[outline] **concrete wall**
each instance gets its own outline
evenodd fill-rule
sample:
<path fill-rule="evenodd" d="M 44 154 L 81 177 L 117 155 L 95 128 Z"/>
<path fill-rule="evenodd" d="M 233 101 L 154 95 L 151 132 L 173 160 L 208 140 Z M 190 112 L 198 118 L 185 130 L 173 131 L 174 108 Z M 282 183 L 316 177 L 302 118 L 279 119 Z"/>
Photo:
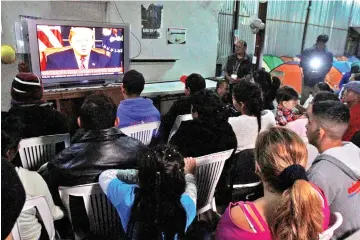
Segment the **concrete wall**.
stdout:
<path fill-rule="evenodd" d="M 157 4 L 163 4 L 163 27 L 161 31 L 161 39 L 151 40 L 145 39 L 141 39 L 141 4 L 148 4 L 153 2 L 145 1 L 128 2 L 124 1 L 117 1 L 116 3 L 124 22 L 130 23 L 132 32 L 141 41 L 141 54 L 137 58 L 141 59 L 152 58 L 156 59 L 161 58 L 180 59 L 174 63 L 159 64 L 151 63 L 143 64 L 135 63 L 130 67 L 143 73 L 147 81 L 172 80 L 179 79 L 181 75 L 196 72 L 201 74 L 205 77 L 214 76 L 216 63 L 218 39 L 218 14 L 222 1 L 156 1 Z M 168 45 L 166 38 L 167 27 L 181 27 L 187 29 L 187 39 L 185 45 Z M 108 21 L 116 23 L 122 23 L 121 19 L 114 6 L 114 2 L 109 2 Z M 131 48 L 130 57 L 135 57 L 139 52 L 139 45 L 135 38 L 131 35 Z"/>
<path fill-rule="evenodd" d="M 147 4 L 152 3 L 147 1 L 116 1 L 120 13 L 125 22 L 131 24 L 132 33 L 141 41 L 141 54 L 136 58 L 143 59 L 163 58 L 180 59 L 174 63 L 134 63 L 129 67 L 143 73 L 147 82 L 156 81 L 169 81 L 179 79 L 181 75 L 196 72 L 206 77 L 214 76 L 218 41 L 218 13 L 222 1 L 173 1 L 155 2 L 164 6 L 163 15 L 163 27 L 161 31 L 162 38 L 157 40 L 141 39 L 141 4 Z M 39 1 L 19 2 L 1 1 L 1 16 L 3 31 L 2 44 L 10 44 L 15 48 L 14 22 L 20 21 L 20 15 L 32 16 L 50 19 L 76 20 L 102 22 L 122 23 L 114 5 L 113 1 L 106 2 L 94 1 Z M 2 64 L 1 75 L 1 103 L 2 111 L 7 111 L 10 105 L 10 90 L 12 79 L 17 74 L 17 65 L 22 56 L 18 55 L 16 63 L 8 65 Z M 180 27 L 187 28 L 187 41 L 185 45 L 167 45 L 166 32 L 168 27 Z M 139 52 L 139 42 L 131 35 L 130 46 L 130 57 L 136 56 Z"/>
<path fill-rule="evenodd" d="M 11 45 L 15 48 L 15 43 L 14 22 L 20 21 L 20 15 L 31 16 L 52 19 L 81 20 L 86 21 L 96 21 L 101 22 L 106 21 L 106 2 L 83 2 L 73 1 L 69 2 L 63 1 L 64 2 L 56 1 L 30 1 L 26 2 L 14 1 L 13 2 L 7 1 L 1 1 L 1 17 L 3 33 L 1 37 L 1 44 L 7 44 Z M 10 95 L 10 90 L 13 77 L 17 74 L 18 71 L 17 66 L 22 56 L 17 55 L 17 61 L 13 64 L 7 65 L 5 64 L 1 64 L 1 110 L 6 111 L 9 109 L 11 96 Z"/>

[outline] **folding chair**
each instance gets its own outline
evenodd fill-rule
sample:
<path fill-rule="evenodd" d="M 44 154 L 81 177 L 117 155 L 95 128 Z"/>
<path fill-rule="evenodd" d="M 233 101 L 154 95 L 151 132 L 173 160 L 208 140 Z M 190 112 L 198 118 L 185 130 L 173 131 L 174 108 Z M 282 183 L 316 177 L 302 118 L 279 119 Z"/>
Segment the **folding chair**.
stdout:
<path fill-rule="evenodd" d="M 338 212 L 333 212 L 335 213 L 331 214 L 332 219 L 331 219 L 333 223 L 329 228 L 319 235 L 319 240 L 329 240 L 331 239 L 333 235 L 335 230 L 340 227 L 343 221 L 343 219 L 342 215 Z"/>
<path fill-rule="evenodd" d="M 51 212 L 44 196 L 39 196 L 33 198 L 27 199 L 22 210 L 22 212 L 26 211 L 33 208 L 36 208 L 39 214 L 47 232 L 50 239 L 51 240 L 55 239 L 55 230 L 53 216 L 52 218 Z M 21 235 L 19 225 L 19 224 L 18 220 L 12 230 L 12 234 L 13 240 L 21 240 Z"/>
<path fill-rule="evenodd" d="M 22 139 L 19 144 L 19 152 L 22 164 L 25 169 L 33 170 L 35 171 L 39 169 L 42 165 L 51 160 L 55 157 L 56 153 L 56 145 L 63 142 L 66 148 L 70 146 L 70 134 L 59 134 L 57 135 L 50 135 L 32 138 Z"/>
<path fill-rule="evenodd" d="M 128 136 L 140 140 L 143 144 L 148 145 L 149 145 L 151 141 L 153 136 L 157 133 L 160 123 L 159 120 L 155 122 L 145 123 L 127 127 L 123 128 L 121 128 L 121 131 Z"/>
<path fill-rule="evenodd" d="M 186 114 L 184 115 L 178 115 L 171 130 L 169 135 L 168 142 L 170 142 L 171 137 L 174 135 L 179 128 L 182 121 L 186 121 L 194 119 L 192 118 L 192 114 Z"/>
<path fill-rule="evenodd" d="M 215 213 L 216 211 L 216 205 L 215 201 L 214 196 L 215 189 L 223 169 L 226 160 L 229 159 L 233 151 L 234 150 L 229 150 L 220 152 L 196 158 L 196 166 L 197 164 L 196 174 L 198 194 L 197 201 L 197 215 L 203 213 L 212 208 Z"/>
<path fill-rule="evenodd" d="M 115 208 L 103 192 L 98 183 L 89 184 L 76 186 L 72 187 L 59 187 L 59 192 L 62 202 L 65 207 L 71 222 L 73 224 L 71 217 L 70 197 L 82 197 L 85 207 L 90 226 L 90 234 L 95 236 L 99 236 L 110 237 L 109 239 L 120 239 L 123 235 L 123 230 L 122 226 L 120 222 L 120 218 Z M 75 239 L 81 239 L 83 236 L 79 232 L 74 231 Z M 74 230 L 74 224 L 73 227 Z"/>

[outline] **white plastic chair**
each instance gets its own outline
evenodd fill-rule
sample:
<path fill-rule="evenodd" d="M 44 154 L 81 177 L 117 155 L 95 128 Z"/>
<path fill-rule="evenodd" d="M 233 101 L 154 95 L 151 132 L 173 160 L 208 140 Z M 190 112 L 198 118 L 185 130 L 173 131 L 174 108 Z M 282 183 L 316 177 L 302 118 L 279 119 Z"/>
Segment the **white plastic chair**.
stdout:
<path fill-rule="evenodd" d="M 121 238 L 123 231 L 122 226 L 120 223 L 120 218 L 115 208 L 103 192 L 98 183 L 89 184 L 76 186 L 72 187 L 59 187 L 59 193 L 63 204 L 66 210 L 71 221 L 70 201 L 70 196 L 78 197 L 82 197 L 84 202 L 85 207 L 90 226 L 90 234 L 102 236 L 109 236 Z M 84 236 L 80 236 L 79 233 L 75 232 L 75 239 L 80 239 Z"/>
<path fill-rule="evenodd" d="M 360 238 L 360 230 L 357 231 L 345 239 L 346 240 L 359 240 Z"/>
<path fill-rule="evenodd" d="M 44 163 L 48 162 L 54 158 L 56 153 L 55 150 L 56 144 L 59 143 L 64 142 L 66 148 L 70 146 L 70 134 L 59 134 L 57 135 L 50 135 L 32 138 L 22 139 L 19 144 L 19 152 L 22 164 L 25 169 L 34 170 L 38 170 Z"/>
<path fill-rule="evenodd" d="M 193 119 L 192 114 L 186 114 L 184 115 L 178 115 L 171 130 L 168 138 L 168 142 L 170 142 L 171 137 L 174 135 L 179 128 L 180 126 L 182 121 L 186 121 L 191 120 Z"/>
<path fill-rule="evenodd" d="M 157 133 L 160 124 L 160 121 L 145 123 L 127 127 L 119 129 L 126 135 L 139 140 L 145 145 L 149 145 L 152 139 L 153 135 Z"/>
<path fill-rule="evenodd" d="M 333 221 L 333 224 L 326 230 L 322 233 L 320 234 L 319 239 L 320 240 L 329 240 L 331 239 L 333 235 L 335 230 L 340 227 L 343 221 L 343 219 L 342 215 L 338 212 L 333 212 L 335 213 L 331 214 L 332 219 L 331 224 Z"/>
<path fill-rule="evenodd" d="M 196 163 L 197 167 L 196 171 L 197 187 L 197 215 L 203 213 L 212 208 L 213 211 L 216 212 L 216 205 L 215 201 L 214 196 L 215 189 L 223 169 L 226 160 L 229 159 L 233 151 L 234 150 L 228 150 L 226 151 L 220 152 L 196 158 Z"/>
<path fill-rule="evenodd" d="M 48 205 L 44 196 L 40 196 L 28 199 L 27 199 L 21 212 L 31 209 L 35 207 L 40 216 L 43 223 L 50 239 L 51 240 L 55 239 L 55 229 L 52 215 Z M 13 240 L 21 240 L 21 235 L 19 227 L 19 223 L 18 220 L 12 230 L 12 234 Z"/>

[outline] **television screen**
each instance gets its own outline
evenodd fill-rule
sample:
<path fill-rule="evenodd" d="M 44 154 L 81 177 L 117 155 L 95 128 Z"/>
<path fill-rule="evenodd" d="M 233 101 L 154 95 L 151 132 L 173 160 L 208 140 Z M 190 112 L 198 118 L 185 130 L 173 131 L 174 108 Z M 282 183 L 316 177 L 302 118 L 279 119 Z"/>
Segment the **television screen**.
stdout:
<path fill-rule="evenodd" d="M 62 25 L 37 24 L 36 27 L 39 56 L 40 75 L 44 79 L 78 77 L 95 76 L 116 75 L 124 74 L 124 28 L 86 27 Z"/>

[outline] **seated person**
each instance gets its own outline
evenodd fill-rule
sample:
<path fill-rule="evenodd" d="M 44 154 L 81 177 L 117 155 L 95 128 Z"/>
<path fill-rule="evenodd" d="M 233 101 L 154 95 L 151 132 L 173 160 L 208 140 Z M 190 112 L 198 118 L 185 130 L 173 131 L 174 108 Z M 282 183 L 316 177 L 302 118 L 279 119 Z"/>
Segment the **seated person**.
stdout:
<path fill-rule="evenodd" d="M 108 67 L 110 62 L 110 58 L 106 54 L 98 53 L 91 48 L 95 45 L 95 36 L 94 32 L 91 28 L 83 27 L 71 27 L 69 35 L 69 41 L 71 48 L 69 49 L 53 53 L 48 55 L 46 65 L 46 70 L 76 69 L 104 68 Z"/>
<path fill-rule="evenodd" d="M 236 136 L 231 126 L 228 122 L 227 114 L 225 108 L 218 97 L 211 91 L 202 90 L 192 96 L 192 112 L 193 120 L 186 121 L 182 122 L 179 128 L 170 140 L 170 144 L 177 147 L 177 148 L 182 155 L 186 157 L 197 157 L 232 149 L 235 150 L 237 145 Z"/>
<path fill-rule="evenodd" d="M 47 185 L 42 177 L 37 172 L 28 170 L 21 167 L 16 167 L 15 169 L 25 190 L 27 199 L 38 196 L 44 196 L 49 207 L 53 219 L 56 220 L 63 218 L 64 214 L 60 208 L 54 204 L 54 202 Z M 18 145 L 21 139 L 20 130 L 24 126 L 18 118 L 8 118 L 2 121 L 1 146 L 1 150 L 2 158 L 4 158 L 11 163 L 17 153 L 18 149 Z M 19 223 L 19 228 L 21 239 L 25 240 L 40 239 L 40 237 L 46 237 L 42 234 L 42 226 L 39 222 L 37 216 L 37 212 L 35 208 L 21 212 L 21 213 L 18 219 Z"/>
<path fill-rule="evenodd" d="M 273 98 L 274 95 L 272 91 L 276 92 L 279 87 L 277 84 L 279 83 L 277 82 L 273 82 L 270 73 L 267 72 L 263 69 L 256 72 L 254 78 L 255 83 L 257 83 L 260 87 L 262 92 L 263 98 L 263 109 L 272 110 L 274 110 L 273 101 L 276 98 Z M 278 86 L 277 88 L 276 90 L 276 86 Z"/>
<path fill-rule="evenodd" d="M 292 130 L 298 134 L 301 138 L 307 145 L 308 151 L 308 162 L 307 169 L 310 168 L 313 162 L 317 156 L 319 152 L 318 152 L 317 148 L 308 142 L 306 126 L 308 122 L 308 118 L 300 118 L 296 120 L 288 123 L 285 127 Z M 321 91 L 316 93 L 311 102 L 308 103 L 307 112 L 311 111 L 313 104 L 315 104 L 318 102 L 329 100 L 335 101 L 339 102 L 340 100 L 335 94 L 328 91 Z"/>
<path fill-rule="evenodd" d="M 1 231 L 2 239 L 9 240 L 13 240 L 11 232 L 24 206 L 26 197 L 25 193 L 24 188 L 14 167 L 9 161 L 4 158 L 1 158 L 1 200 L 3 204 L 1 210 Z"/>
<path fill-rule="evenodd" d="M 318 92 L 322 91 L 326 91 L 331 93 L 335 93 L 334 92 L 329 85 L 325 82 L 319 82 L 321 83 L 317 83 L 314 88 L 314 93 L 311 93 L 308 98 L 303 105 L 304 108 L 307 108 L 308 106 L 312 101 L 314 97 Z"/>
<path fill-rule="evenodd" d="M 119 105 L 117 111 L 117 116 L 120 121 L 118 128 L 123 128 L 129 126 L 135 125 L 148 122 L 160 121 L 160 113 L 154 105 L 151 99 L 139 97 L 144 88 L 145 82 L 143 75 L 135 70 L 131 70 L 126 72 L 123 79 L 123 84 L 121 88 L 124 99 Z"/>
<path fill-rule="evenodd" d="M 196 180 L 194 174 L 196 166 L 195 158 L 187 158 L 183 159 L 182 155 L 172 147 L 164 146 L 166 147 L 158 147 L 153 150 L 149 150 L 142 155 L 139 160 L 139 170 L 108 170 L 102 173 L 99 178 L 100 186 L 111 202 L 115 206 L 120 217 L 123 228 L 126 233 L 126 239 L 183 239 L 186 231 L 196 215 L 196 205 L 197 197 Z"/>
<path fill-rule="evenodd" d="M 65 115 L 61 113 L 52 107 L 51 103 L 42 100 L 43 94 L 43 88 L 41 80 L 35 74 L 29 73 L 18 73 L 12 82 L 11 95 L 12 96 L 11 103 L 12 106 L 8 112 L 8 116 L 12 116 L 19 117 L 21 122 L 26 126 L 21 133 L 21 138 L 27 138 L 58 134 L 69 133 L 69 125 L 68 120 Z"/>
<path fill-rule="evenodd" d="M 229 93 L 229 82 L 226 80 L 221 80 L 217 82 L 216 87 L 216 93 L 225 104 L 228 103 Z"/>
<path fill-rule="evenodd" d="M 330 217 L 330 212 L 327 201 L 322 191 L 316 186 L 308 182 L 305 168 L 307 160 L 307 151 L 304 142 L 293 132 L 285 128 L 273 127 L 259 134 L 255 149 L 256 163 L 256 171 L 263 183 L 264 189 L 264 197 L 260 198 L 253 202 L 244 202 L 230 203 L 222 217 L 217 227 L 216 237 L 223 240 L 244 239 L 248 240 L 253 239 L 269 240 L 274 239 L 318 239 L 319 234 L 328 228 Z"/>
<path fill-rule="evenodd" d="M 283 86 L 285 87 L 282 87 L 278 90 L 276 95 L 276 99 L 278 103 L 277 112 L 275 117 L 276 123 L 277 125 L 284 126 L 289 122 L 293 121 L 299 118 L 299 116 L 294 113 L 293 109 L 297 106 L 298 98 L 299 98 L 298 94 L 293 88 L 288 86 Z"/>
<path fill-rule="evenodd" d="M 351 140 L 352 143 L 356 145 L 356 146 L 360 148 L 360 131 L 357 131 L 359 132 L 355 133 Z"/>
<path fill-rule="evenodd" d="M 217 94 L 225 105 L 229 117 L 234 116 L 238 116 L 240 115 L 238 111 L 232 106 L 232 99 L 231 95 L 229 91 L 229 82 L 226 80 L 221 80 L 217 82 L 215 93 Z"/>
<path fill-rule="evenodd" d="M 262 93 L 260 88 L 258 84 L 247 81 L 242 81 L 236 85 L 233 90 L 233 104 L 237 111 L 241 112 L 241 116 L 237 117 L 233 117 L 229 118 L 229 122 L 234 130 L 237 140 L 237 152 L 247 149 L 253 149 L 255 146 L 256 139 L 259 133 L 275 125 L 275 119 L 274 115 L 270 110 L 266 110 L 262 111 L 263 106 Z"/>
<path fill-rule="evenodd" d="M 307 112 L 309 118 L 309 122 L 307 126 L 307 135 L 310 143 L 316 147 L 320 153 L 314 161 L 311 167 L 308 171 L 309 180 L 318 186 L 322 189 L 329 203 L 331 212 L 339 212 L 343 218 L 343 223 L 334 231 L 334 239 L 343 239 L 360 229 L 360 209 L 358 205 L 360 201 L 360 194 L 355 185 L 359 183 L 360 175 L 360 149 L 351 142 L 343 142 L 343 136 L 347 130 L 350 119 L 350 113 L 348 108 L 343 104 L 337 101 L 328 101 L 314 103 L 311 110 Z"/>
<path fill-rule="evenodd" d="M 346 72 L 343 76 L 339 84 L 339 89 L 342 89 L 343 86 L 351 81 L 358 80 L 356 81 L 360 80 L 360 62 L 355 62 L 351 64 L 351 68 L 350 72 Z"/>
<path fill-rule="evenodd" d="M 308 119 L 306 118 L 300 118 L 296 120 L 288 123 L 285 127 L 286 127 L 294 131 L 307 143 L 308 141 L 306 133 L 307 132 L 306 127 L 307 122 L 308 124 Z M 312 99 L 312 101 L 308 103 L 307 112 L 311 111 L 313 104 L 317 103 L 318 102 L 330 100 L 335 101 L 340 101 L 338 97 L 335 94 L 328 91 L 320 91 L 316 93 L 316 94 Z"/>
<path fill-rule="evenodd" d="M 48 163 L 48 182 L 50 189 L 56 192 L 59 186 L 73 186 L 97 182 L 101 172 L 107 169 L 113 168 L 124 169 L 137 167 L 137 156 L 143 149 L 143 144 L 139 141 L 124 134 L 117 128 L 119 120 L 116 116 L 116 106 L 110 97 L 101 94 L 89 96 L 84 102 L 79 111 L 79 115 L 78 122 L 79 126 L 85 130 L 85 134 L 80 141 L 72 145 L 58 154 L 54 159 Z"/>
<path fill-rule="evenodd" d="M 191 96 L 197 92 L 201 90 L 206 88 L 206 83 L 204 78 L 199 74 L 193 73 L 188 76 L 185 81 L 185 97 L 180 98 L 175 102 L 173 104 L 167 113 L 162 118 L 161 124 L 159 128 L 159 132 L 158 141 L 162 142 L 167 142 L 171 130 L 176 120 L 177 116 L 191 113 Z"/>
<path fill-rule="evenodd" d="M 360 81 L 354 81 L 350 82 L 344 86 L 344 98 L 343 100 L 347 105 L 350 111 L 350 119 L 348 128 L 343 137 L 343 141 L 350 141 L 353 136 L 356 132 L 360 131 Z"/>

